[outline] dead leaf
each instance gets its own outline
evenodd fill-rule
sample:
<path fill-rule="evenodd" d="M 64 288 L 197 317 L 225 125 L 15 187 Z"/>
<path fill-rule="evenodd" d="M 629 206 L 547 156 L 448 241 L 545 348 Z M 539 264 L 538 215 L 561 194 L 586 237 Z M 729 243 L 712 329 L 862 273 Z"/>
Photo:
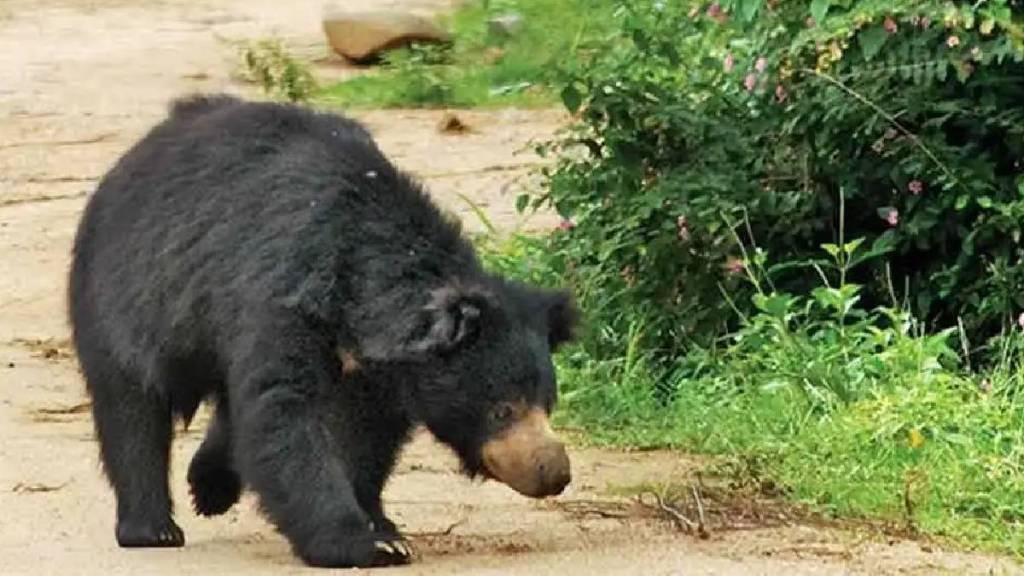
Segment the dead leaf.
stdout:
<path fill-rule="evenodd" d="M 44 493 L 58 491 L 68 485 L 68 482 L 58 485 L 48 485 L 40 483 L 30 483 L 28 484 L 19 482 L 12 488 L 12 492 L 19 494 L 34 493 Z"/>
<path fill-rule="evenodd" d="M 471 127 L 455 114 L 448 112 L 442 118 L 438 124 L 438 131 L 447 134 L 465 134 L 472 131 Z"/>

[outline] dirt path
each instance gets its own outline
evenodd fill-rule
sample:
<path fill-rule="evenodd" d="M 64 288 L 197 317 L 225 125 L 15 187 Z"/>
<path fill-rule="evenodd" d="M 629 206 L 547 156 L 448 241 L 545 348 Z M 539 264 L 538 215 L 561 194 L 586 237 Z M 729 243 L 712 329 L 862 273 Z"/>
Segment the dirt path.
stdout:
<path fill-rule="evenodd" d="M 256 513 L 251 496 L 226 516 L 207 521 L 190 514 L 182 471 L 198 443 L 204 420 L 177 436 L 172 485 L 189 545 L 181 550 L 127 552 L 117 549 L 112 538 L 113 500 L 100 472 L 80 378 L 68 353 L 63 298 L 68 249 L 85 196 L 114 159 L 163 114 L 169 99 L 186 92 L 220 90 L 249 94 L 249 88 L 231 81 L 235 58 L 229 41 L 277 33 L 301 51 L 322 52 L 318 24 L 321 2 L 264 0 L 4 0 L 0 5 L 0 438 L 0 574 L 311 574 L 292 557 L 283 539 Z M 681 536 L 669 522 L 626 499 L 608 496 L 608 488 L 683 477 L 697 465 L 686 457 L 665 453 L 630 454 L 580 449 L 573 451 L 575 483 L 562 498 L 546 502 L 526 501 L 500 485 L 471 483 L 456 474 L 454 460 L 424 436 L 411 445 L 385 495 L 392 515 L 411 536 L 422 557 L 417 565 L 393 573 L 426 574 L 741 574 L 1018 573 L 1007 561 L 983 556 L 935 551 L 912 542 L 891 542 L 837 530 L 794 525 L 714 533 L 708 541 Z M 360 113 L 396 163 L 422 176 L 440 201 L 466 217 L 468 228 L 479 226 L 457 194 L 461 192 L 486 208 L 503 229 L 518 226 L 506 188 L 530 184 L 521 165 L 535 160 L 517 152 L 532 139 L 549 135 L 560 119 L 558 113 L 459 113 L 475 130 L 459 137 L 437 133 L 438 112 L 388 112 Z M 394 2 L 423 12 L 445 8 L 452 0 L 404 0 Z M 351 71 L 329 60 L 318 65 L 318 75 L 343 75 Z M 550 226 L 550 218 L 529 221 L 528 226 Z M 357 0 L 368 6 L 385 3 Z"/>

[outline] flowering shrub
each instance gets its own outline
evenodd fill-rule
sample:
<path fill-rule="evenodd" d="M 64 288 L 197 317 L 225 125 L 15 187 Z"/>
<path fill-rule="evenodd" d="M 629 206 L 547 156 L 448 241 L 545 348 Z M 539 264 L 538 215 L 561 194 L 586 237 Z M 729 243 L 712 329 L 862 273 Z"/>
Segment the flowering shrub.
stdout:
<path fill-rule="evenodd" d="M 622 345 L 615 335 L 643 331 L 643 345 L 671 359 L 691 343 L 710 344 L 755 305 L 742 273 L 770 253 L 773 261 L 787 263 L 764 270 L 773 289 L 807 295 L 813 287 L 801 266 L 815 266 L 820 247 L 844 237 L 866 238 L 850 280 L 863 285 L 862 305 L 900 304 L 934 329 L 962 325 L 975 346 L 1014 324 L 1024 307 L 1023 250 L 1024 208 L 1024 1 L 1000 0 L 973 3 L 900 0 L 815 0 L 808 2 L 729 0 L 708 4 L 622 0 L 617 13 L 622 30 L 569 73 L 561 98 L 579 120 L 563 138 L 540 151 L 569 150 L 549 173 L 545 195 L 521 200 L 520 207 L 551 202 L 566 221 L 553 234 L 554 249 L 580 288 L 582 302 L 600 328 L 586 341 L 594 353 Z"/>

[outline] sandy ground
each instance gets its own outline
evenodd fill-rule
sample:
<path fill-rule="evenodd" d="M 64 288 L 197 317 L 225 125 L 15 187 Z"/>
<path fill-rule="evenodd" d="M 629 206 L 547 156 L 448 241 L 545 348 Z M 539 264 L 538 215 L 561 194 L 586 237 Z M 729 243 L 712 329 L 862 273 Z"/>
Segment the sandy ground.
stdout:
<path fill-rule="evenodd" d="M 0 439 L 0 574 L 313 574 L 292 557 L 284 540 L 257 514 L 251 495 L 224 517 L 200 520 L 190 512 L 183 472 L 200 439 L 205 416 L 175 442 L 172 486 L 188 545 L 178 550 L 122 551 L 113 540 L 113 498 L 102 477 L 81 381 L 66 344 L 68 333 L 63 302 L 69 246 L 86 196 L 116 157 L 163 115 L 169 100 L 186 92 L 222 90 L 253 96 L 251 88 L 233 80 L 235 40 L 278 35 L 303 54 L 326 55 L 319 33 L 320 2 L 263 0 L 1 0 L 0 5 Z M 656 452 L 632 454 L 579 448 L 573 451 L 575 482 L 563 496 L 549 501 L 527 501 L 501 485 L 472 483 L 456 474 L 453 457 L 422 435 L 408 449 L 385 494 L 390 513 L 411 538 L 420 555 L 419 563 L 392 573 L 439 574 L 955 574 L 1024 573 L 1005 559 L 945 551 L 920 543 L 791 522 L 755 523 L 742 530 L 715 530 L 706 541 L 682 534 L 661 515 L 626 498 L 611 497 L 609 488 L 686 479 L 700 463 L 684 455 Z M 516 188 L 533 185 L 527 170 L 536 160 L 522 150 L 530 141 L 550 135 L 561 119 L 559 113 L 513 111 L 459 114 L 474 130 L 467 135 L 445 135 L 436 130 L 440 112 L 385 111 L 359 114 L 395 162 L 423 178 L 441 203 L 463 215 L 468 228 L 480 228 L 460 193 L 484 208 L 502 228 L 551 226 L 550 216 L 520 223 L 511 206 Z M 400 0 L 394 3 L 423 13 L 446 8 L 447 0 Z M 315 70 L 324 77 L 354 73 L 335 59 L 324 58 Z M 350 0 L 348 4 L 385 5 L 371 0 Z"/>

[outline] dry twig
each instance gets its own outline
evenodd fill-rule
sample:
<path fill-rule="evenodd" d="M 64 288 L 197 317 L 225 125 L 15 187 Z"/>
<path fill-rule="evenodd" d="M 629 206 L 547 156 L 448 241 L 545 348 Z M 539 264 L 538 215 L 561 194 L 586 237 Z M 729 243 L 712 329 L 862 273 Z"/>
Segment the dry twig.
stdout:
<path fill-rule="evenodd" d="M 655 499 L 658 509 L 665 514 L 676 524 L 679 529 L 687 532 L 691 532 L 698 529 L 698 524 L 694 522 L 677 509 L 668 505 L 659 493 L 651 492 Z M 641 498 L 641 505 L 643 503 Z"/>
<path fill-rule="evenodd" d="M 704 505 L 697 486 L 691 486 L 692 492 L 698 511 L 698 522 L 697 533 L 700 538 L 705 539 L 709 537 L 709 532 L 707 528 L 705 517 Z"/>
<path fill-rule="evenodd" d="M 411 533 L 410 536 L 420 537 L 443 536 L 450 536 L 453 532 L 455 528 L 464 524 L 468 521 L 468 518 L 463 518 L 448 526 L 447 528 L 441 531 Z"/>

